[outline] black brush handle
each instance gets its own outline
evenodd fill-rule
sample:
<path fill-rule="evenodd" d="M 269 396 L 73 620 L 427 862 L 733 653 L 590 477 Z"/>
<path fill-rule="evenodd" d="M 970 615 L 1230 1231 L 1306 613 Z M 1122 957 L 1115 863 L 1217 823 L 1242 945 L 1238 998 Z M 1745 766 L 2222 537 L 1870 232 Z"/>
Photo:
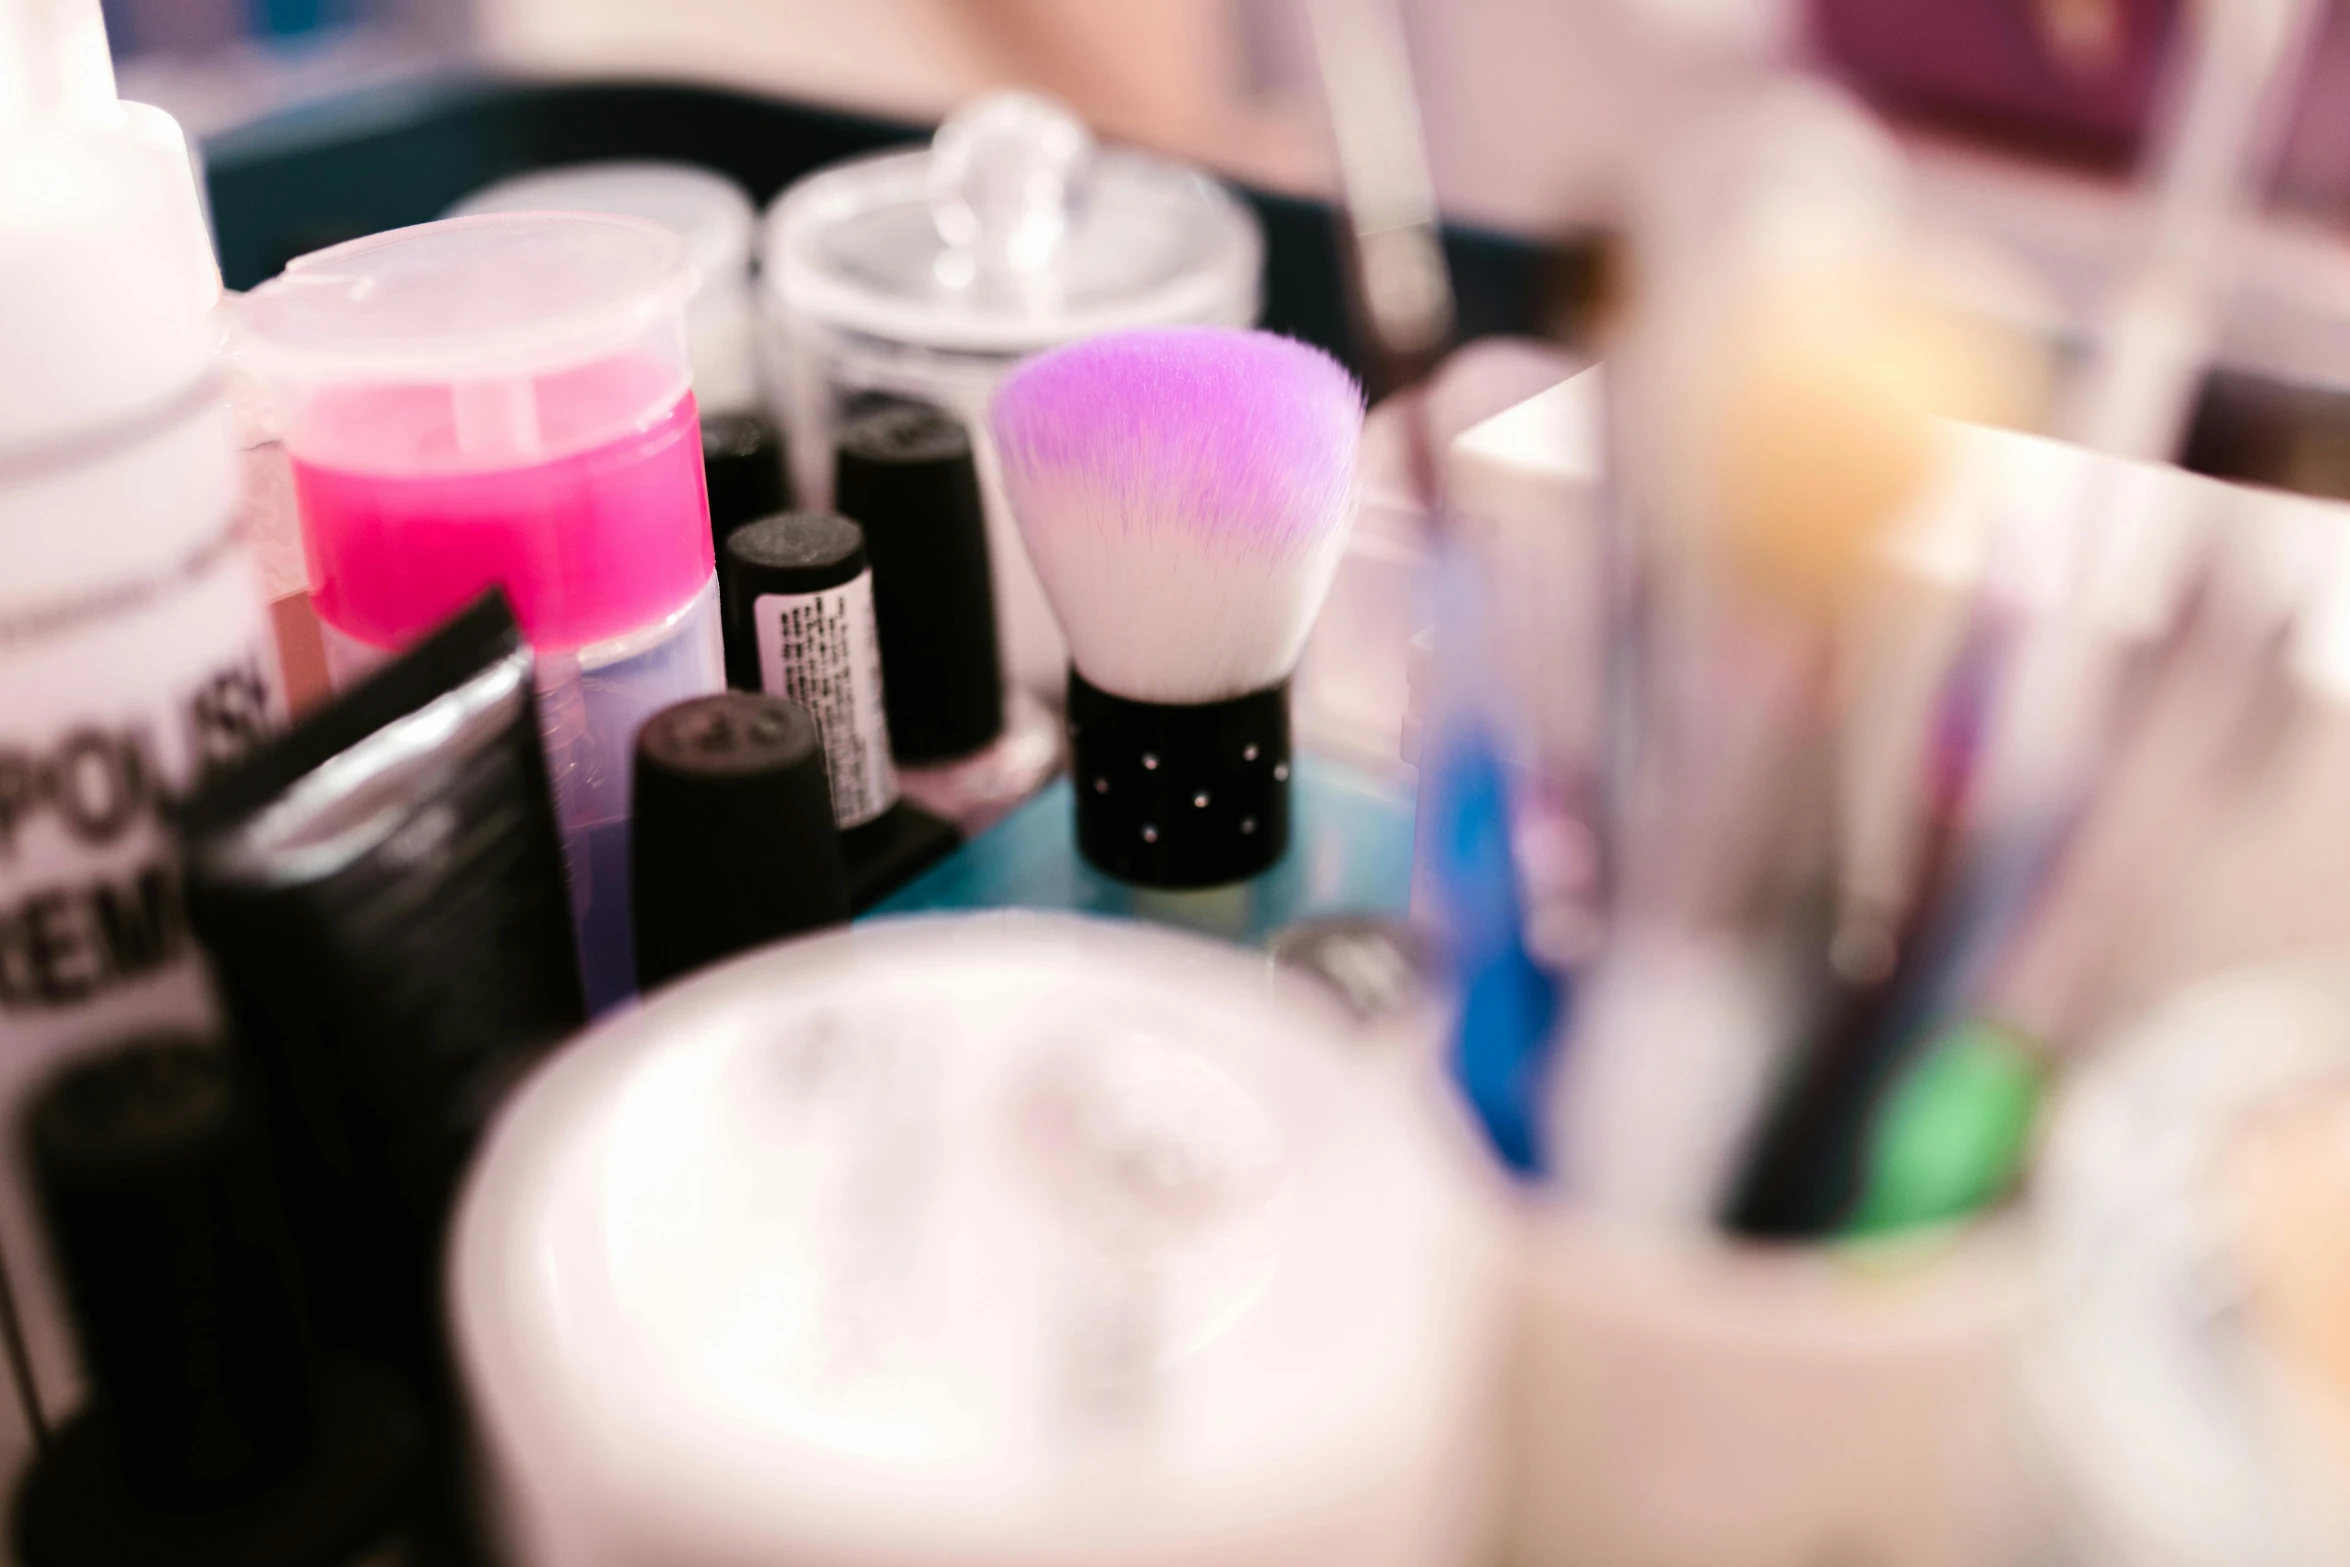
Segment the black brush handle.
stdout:
<path fill-rule="evenodd" d="M 1126 699 L 1098 689 L 1071 669 L 1067 712 L 1078 847 L 1088 861 L 1111 876 L 1139 885 L 1171 889 L 1208 887 L 1239 881 L 1266 871 L 1281 858 L 1289 838 L 1290 731 L 1287 681 L 1238 697 L 1201 705 L 1170 705 Z"/>
<path fill-rule="evenodd" d="M 1915 891 L 1896 938 L 1896 961 L 1889 972 L 1871 981 L 1840 985 L 1825 1012 L 1825 1028 L 1788 1078 L 1760 1130 L 1724 1217 L 1732 1232 L 1759 1239 L 1810 1240 L 1830 1234 L 1844 1221 L 1860 1194 L 1866 1140 L 1875 1107 L 1900 1066 L 1931 1032 L 1937 990 L 1967 921 L 1958 867 L 1961 849 L 1958 805 L 1953 799 L 1940 805 L 1928 827 Z"/>

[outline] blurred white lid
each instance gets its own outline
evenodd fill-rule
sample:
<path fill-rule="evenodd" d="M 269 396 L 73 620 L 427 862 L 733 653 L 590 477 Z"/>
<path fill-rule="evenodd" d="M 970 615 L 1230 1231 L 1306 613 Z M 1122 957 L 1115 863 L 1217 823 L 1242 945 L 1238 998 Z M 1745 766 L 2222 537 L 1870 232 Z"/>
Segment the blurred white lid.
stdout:
<path fill-rule="evenodd" d="M 376 234 L 297 258 L 280 275 L 246 294 L 239 312 L 241 354 L 264 379 L 342 385 L 496 381 L 541 376 L 620 355 L 677 327 L 697 276 L 684 241 L 651 221 L 609 214 L 536 212 L 454 218 Z"/>
<path fill-rule="evenodd" d="M 183 394 L 207 373 L 218 332 L 208 316 L 209 248 L 195 253 L 201 226 L 191 234 L 191 186 L 184 161 L 175 167 L 129 127 L 73 128 L 0 136 L 0 300 L 0 365 L 0 449 L 12 453 L 144 416 Z"/>
<path fill-rule="evenodd" d="M 0 0 L 0 126 L 19 127 L 87 119 L 112 106 L 117 95 L 99 0 Z"/>
<path fill-rule="evenodd" d="M 2254 1562 L 2300 1567 L 2342 1562 L 2350 1542 L 2350 1474 L 2342 1450 L 2319 1440 L 2314 1378 L 2273 1340 L 2239 1233 L 2245 1217 L 2228 1190 L 2231 1165 L 2242 1160 L 2259 1120 L 2284 1106 L 2322 1106 L 2350 1080 L 2350 961 L 2331 951 L 2207 978 L 2179 991 L 2105 1042 L 2068 1087 L 2050 1124 L 2034 1192 L 2041 1307 L 2024 1362 L 2029 1403 L 2071 1559 L 2123 1567 L 2225 1567 Z"/>
<path fill-rule="evenodd" d="M 15 451 L 147 413 L 182 393 L 205 372 L 214 336 L 205 316 L 218 294 L 218 279 L 187 144 L 175 121 L 150 106 L 118 103 L 98 0 L 0 0 L 0 300 L 0 360 L 10 371 L 0 389 L 0 451 Z"/>
<path fill-rule="evenodd" d="M 641 160 L 590 162 L 531 172 L 496 182 L 469 195 L 450 209 L 450 216 L 521 212 L 576 211 L 634 216 L 653 222 L 685 239 L 706 289 L 749 274 L 757 216 L 748 195 L 733 180 L 702 166 L 678 162 Z"/>
<path fill-rule="evenodd" d="M 468 1381 L 531 1559 L 566 1560 L 587 1540 L 601 1561 L 1080 1562 L 1129 1558 L 1140 1540 L 1238 1564 L 1461 1560 L 1438 1544 L 1475 1512 L 1469 1445 L 1497 1294 L 1482 1242 L 1434 1129 L 1356 1049 L 1325 998 L 1247 953 L 1146 928 L 1024 913 L 886 922 L 762 952 L 668 992 L 563 1052 L 507 1108 L 478 1162 L 455 1232 L 452 1309 Z"/>
<path fill-rule="evenodd" d="M 750 275 L 758 217 L 748 195 L 733 180 L 697 164 L 649 160 L 583 163 L 524 174 L 482 188 L 451 208 L 452 217 L 500 212 L 581 211 L 635 216 L 658 224 L 684 239 L 702 280 L 687 308 L 688 343 L 698 400 L 708 412 L 746 410 L 759 402 Z"/>
<path fill-rule="evenodd" d="M 1250 325 L 1259 305 L 1262 239 L 1253 215 L 1227 189 L 1197 169 L 1132 151 L 1097 148 L 1084 126 L 1059 104 L 1036 95 L 1007 91 L 978 99 L 946 121 L 927 148 L 854 160 L 809 176 L 786 190 L 768 210 L 765 241 L 766 284 L 787 312 L 892 342 L 942 350 L 1019 354 L 1119 328 L 1157 324 Z"/>

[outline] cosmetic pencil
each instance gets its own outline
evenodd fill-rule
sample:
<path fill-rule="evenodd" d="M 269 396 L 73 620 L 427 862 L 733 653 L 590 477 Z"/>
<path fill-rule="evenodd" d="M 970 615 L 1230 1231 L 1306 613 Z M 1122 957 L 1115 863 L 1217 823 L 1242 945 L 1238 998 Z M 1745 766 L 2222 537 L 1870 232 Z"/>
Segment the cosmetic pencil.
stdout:
<path fill-rule="evenodd" d="M 2063 612 L 2043 617 L 2021 655 L 2015 704 L 2067 697 L 2075 704 L 2073 766 L 2041 784 L 2036 819 L 2003 845 L 2010 863 L 1977 882 L 1994 907 L 1974 911 L 1975 954 L 1997 953 L 2010 921 L 2027 928 L 2006 978 L 2020 1017 L 2043 1012 L 2041 1026 L 1952 1016 L 1975 973 L 1958 963 L 1906 1022 L 1923 1037 L 1921 1056 L 1893 1090 L 1867 1150 L 1853 1149 L 1858 1229 L 1874 1232 L 1953 1215 L 2006 1191 L 2024 1157 L 2053 1026 L 2062 1031 L 2096 963 L 2068 927 L 2086 907 L 2093 925 L 2122 918 L 2090 821 L 2106 791 L 2107 830 L 2136 834 L 2095 769 L 2126 763 L 2130 663 L 2093 624 L 2087 601 L 2097 582 L 2080 580 Z M 2166 461 L 2178 451 L 2215 345 L 2219 298 L 2242 218 L 2272 180 L 2283 121 L 2319 7 L 2307 0 L 2253 0 L 2247 4 L 2196 8 L 2182 18 L 2176 65 L 2140 180 L 2151 220 L 2133 263 L 2111 294 L 2066 416 L 2069 434 L 2093 451 L 2126 458 Z M 2118 480 L 2101 471 L 2075 508 L 2081 559 L 2094 563 L 2137 545 L 2133 518 L 2121 513 Z M 2152 764 L 2155 792 L 2172 786 L 2158 775 L 2194 766 L 2175 754 Z M 2042 887 L 2052 887 L 2035 920 L 2028 908 Z M 2057 866 L 2074 849 L 2071 885 Z"/>
<path fill-rule="evenodd" d="M 1783 192 L 1769 184 L 1789 167 L 1822 162 L 1816 144 L 1847 127 L 1797 103 L 1752 120 L 1753 148 L 1720 154 L 1761 214 L 1722 234 L 1708 262 L 1682 255 L 1661 274 L 1620 366 L 1624 500 L 1648 535 L 1651 617 L 1624 836 L 1617 919 L 1623 928 L 1681 933 L 1665 950 L 1718 953 L 1701 961 L 1722 980 L 1771 999 L 1774 1028 L 1747 1034 L 1766 1061 L 1721 1071 L 1724 1039 L 1593 1038 L 1589 1048 L 1646 1060 L 1573 1073 L 1614 1102 L 1564 1109 L 1572 1125 L 1602 1125 L 1630 1114 L 1685 1128 L 1716 1168 L 1658 1185 L 1569 1156 L 1583 1184 L 1642 1214 L 1681 1213 L 1704 1191 L 1703 1213 L 1735 1215 L 1740 1185 L 1791 1091 L 1821 1055 L 1851 1058 L 1891 999 L 1872 975 L 1841 983 L 1835 973 L 1852 896 L 1839 861 L 1833 760 L 1855 669 L 1844 643 L 1853 608 L 1873 589 L 1884 540 L 1933 491 L 1950 455 L 1936 416 L 2001 416 L 2029 395 L 2035 366 L 2006 339 L 1945 307 L 1890 216 L 1860 194 L 1821 204 L 1829 168 Z M 1807 223 L 1838 237 L 1831 245 L 1789 248 L 1784 235 Z M 1667 1114 L 1642 1105 L 1677 1097 L 1694 1108 Z M 1742 1103 L 1721 1092 L 1732 1079 L 1748 1088 Z"/>
<path fill-rule="evenodd" d="M 1943 683 L 1936 705 L 1925 773 L 1926 794 L 1914 869 L 1904 909 L 1883 934 L 1886 946 L 1869 970 L 1836 976 L 1815 1037 L 1802 1047 L 1757 1131 L 1726 1217 L 1731 1230 L 1750 1235 L 1783 1238 L 1814 1234 L 1834 1223 L 1849 1196 L 1851 1128 L 1862 1116 L 1898 1045 L 1903 1015 L 1945 935 L 1944 926 L 1965 843 L 1967 797 L 1979 754 L 1997 654 L 1987 617 L 1978 613 Z"/>
<path fill-rule="evenodd" d="M 1535 1178 L 1549 1172 L 1544 1113 L 1555 1046 L 1572 996 L 1571 979 L 1537 962 L 1528 943 L 1526 899 L 1519 884 L 1511 805 L 1514 783 L 1502 752 L 1506 723 L 1482 698 L 1499 674 L 1497 654 L 1479 632 L 1492 602 L 1473 550 L 1459 537 L 1439 473 L 1443 465 L 1426 386 L 1454 337 L 1457 317 L 1401 12 L 1393 0 L 1312 0 L 1308 13 L 1347 215 L 1343 246 L 1354 322 L 1367 351 L 1375 393 L 1400 406 L 1408 477 L 1437 546 L 1440 609 L 1431 660 L 1439 687 L 1420 750 L 1414 879 L 1434 907 L 1434 942 L 1454 994 L 1447 1066 L 1497 1158 L 1516 1175 Z"/>
<path fill-rule="evenodd" d="M 2188 860 L 2208 842 L 2243 786 L 2273 759 L 2294 707 L 2283 628 L 2213 616 L 2208 591 L 2189 594 L 2187 632 L 2161 653 L 2142 700 L 2130 702 L 2112 753 L 2048 871 L 2045 887 L 2005 934 L 1982 995 L 1920 1045 L 1887 1090 L 1865 1129 L 1853 1209 L 1841 1228 L 1851 1235 L 1883 1234 L 1965 1217 L 2005 1197 L 2023 1174 L 2045 1087 L 2095 1023 L 2116 956 L 2142 927 L 2144 910 L 2160 904 Z"/>
<path fill-rule="evenodd" d="M 1323 351 L 1273 334 L 1204 327 L 1131 330 L 1090 339 L 1025 361 L 999 389 L 991 413 L 1006 491 L 1026 545 L 1072 649 L 1067 708 L 1078 849 L 1097 868 L 1124 881 L 1157 888 L 1201 888 L 1241 881 L 1273 866 L 1288 846 L 1290 777 L 1289 681 L 1336 568 L 1350 517 L 1363 399 L 1349 374 Z"/>

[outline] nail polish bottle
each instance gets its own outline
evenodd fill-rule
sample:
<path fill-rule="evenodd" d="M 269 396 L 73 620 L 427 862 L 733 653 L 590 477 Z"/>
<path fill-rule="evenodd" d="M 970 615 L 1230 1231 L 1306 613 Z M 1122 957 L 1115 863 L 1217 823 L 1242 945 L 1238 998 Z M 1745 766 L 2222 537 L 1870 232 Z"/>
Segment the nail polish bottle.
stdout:
<path fill-rule="evenodd" d="M 971 835 L 984 829 L 1045 784 L 1060 765 L 1059 727 L 1038 700 L 1003 681 L 984 515 L 969 433 L 952 415 L 928 405 L 896 401 L 867 411 L 844 428 L 835 464 L 835 506 L 863 529 L 870 558 L 891 742 L 903 793 Z"/>
<path fill-rule="evenodd" d="M 638 984 L 645 990 L 759 944 L 848 921 L 849 897 L 817 724 L 804 707 L 770 695 L 731 691 L 679 703 L 657 714 L 640 731 L 635 755 L 637 823 L 633 841 Z"/>
<path fill-rule="evenodd" d="M 863 532 L 852 520 L 830 513 L 788 513 L 744 525 L 728 536 L 720 564 L 729 684 L 796 702 L 812 715 L 821 734 L 853 911 L 867 908 L 953 850 L 961 838 L 946 820 L 902 798 L 890 747 L 882 659 L 875 619 L 873 581 Z"/>
<path fill-rule="evenodd" d="M 341 1567 L 395 1558 L 408 1536 L 423 1452 L 418 1415 L 405 1393 L 379 1372 L 319 1355 L 299 1296 L 291 1250 L 247 1100 L 240 1094 L 228 1052 L 184 1035 L 140 1036 L 66 1069 L 34 1098 L 25 1127 L 35 1186 L 95 1389 L 86 1407 L 56 1433 L 17 1493 L 15 1552 L 25 1567 Z"/>
<path fill-rule="evenodd" d="M 705 414 L 702 421 L 703 458 L 714 546 L 720 546 L 736 526 L 787 510 L 790 504 L 781 432 L 767 415 L 755 409 Z"/>

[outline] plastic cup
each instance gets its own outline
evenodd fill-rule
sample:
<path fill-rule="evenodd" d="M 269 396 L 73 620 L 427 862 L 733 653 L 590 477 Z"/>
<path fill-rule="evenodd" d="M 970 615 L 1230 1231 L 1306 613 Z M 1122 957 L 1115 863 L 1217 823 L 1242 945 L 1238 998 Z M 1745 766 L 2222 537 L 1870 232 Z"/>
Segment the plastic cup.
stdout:
<path fill-rule="evenodd" d="M 336 682 L 346 683 L 495 584 L 505 590 L 538 656 L 540 717 L 567 860 L 591 1009 L 601 1011 L 634 992 L 627 870 L 631 743 L 638 725 L 663 706 L 723 687 L 716 585 L 684 315 L 697 278 L 683 240 L 647 221 L 610 215 L 544 212 L 462 217 L 372 236 L 300 258 L 245 299 L 238 336 L 242 358 L 270 388 L 294 475 L 310 582 Z"/>

